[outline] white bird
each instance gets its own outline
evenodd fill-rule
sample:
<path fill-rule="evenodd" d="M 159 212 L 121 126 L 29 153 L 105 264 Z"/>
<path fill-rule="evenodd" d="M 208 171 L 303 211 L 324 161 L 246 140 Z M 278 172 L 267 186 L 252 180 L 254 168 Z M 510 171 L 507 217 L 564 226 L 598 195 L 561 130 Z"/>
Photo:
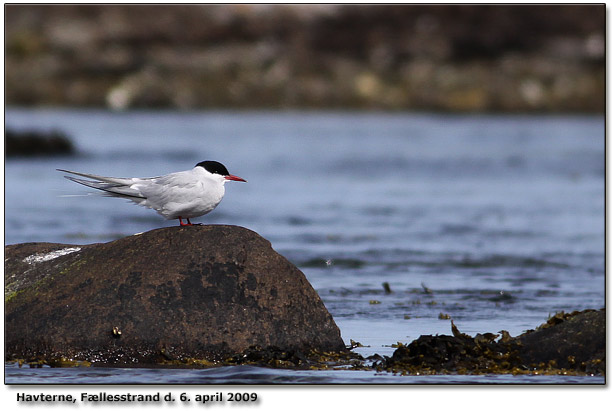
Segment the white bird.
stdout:
<path fill-rule="evenodd" d="M 59 171 L 85 177 L 92 180 L 85 180 L 67 176 L 65 178 L 83 185 L 104 191 L 107 196 L 124 198 L 130 200 L 139 205 L 153 209 L 167 219 L 179 219 L 180 226 L 193 225 L 189 219 L 210 213 L 221 201 L 225 193 L 224 184 L 228 181 L 247 181 L 237 176 L 231 175 L 223 164 L 215 161 L 202 161 L 190 170 L 172 173 L 164 176 L 145 178 L 123 178 L 107 177 L 59 169 Z M 183 219 L 187 219 L 187 223 L 183 223 Z"/>

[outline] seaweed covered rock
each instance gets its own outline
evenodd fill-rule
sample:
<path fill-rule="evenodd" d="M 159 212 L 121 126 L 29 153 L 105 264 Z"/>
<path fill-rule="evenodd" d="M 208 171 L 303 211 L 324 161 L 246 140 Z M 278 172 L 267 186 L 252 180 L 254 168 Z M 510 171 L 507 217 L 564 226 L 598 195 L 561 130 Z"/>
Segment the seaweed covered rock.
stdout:
<path fill-rule="evenodd" d="M 218 360 L 241 352 L 252 346 L 275 347 L 281 350 L 302 350 L 341 351 L 345 349 L 339 330 L 318 296 L 301 271 L 272 249 L 269 242 L 250 230 L 241 227 L 208 225 L 164 228 L 106 243 L 81 246 L 43 243 L 19 244 L 5 247 L 5 355 L 7 359 L 50 359 L 66 358 L 100 364 L 162 363 L 187 359 Z"/>
<path fill-rule="evenodd" d="M 566 313 L 558 313 L 536 329 L 520 335 L 517 339 L 521 346 L 521 357 L 523 362 L 534 368 L 551 367 L 583 371 L 589 373 L 605 374 L 606 326 L 605 309 Z"/>
<path fill-rule="evenodd" d="M 455 325 L 451 322 L 454 336 L 442 335 L 423 335 L 408 345 L 403 345 L 397 348 L 392 357 L 386 360 L 383 367 L 393 371 L 397 371 L 413 373 L 440 373 L 444 372 L 477 373 L 502 373 L 509 372 L 521 366 L 521 360 L 518 353 L 519 346 L 515 341 L 502 338 L 499 342 L 495 342 L 498 334 L 478 334 L 475 338 L 459 332 Z"/>
<path fill-rule="evenodd" d="M 605 309 L 597 311 L 589 310 L 569 314 L 563 313 L 557 314 L 535 330 L 531 330 L 512 339 L 506 331 L 501 331 L 501 335 L 489 333 L 478 334 L 474 337 L 461 333 L 451 321 L 453 336 L 445 335 L 423 335 L 408 345 L 399 346 L 392 356 L 376 364 L 377 368 L 395 372 L 412 373 L 444 373 L 448 372 L 467 373 L 553 373 L 568 372 L 596 374 L 605 374 Z"/>

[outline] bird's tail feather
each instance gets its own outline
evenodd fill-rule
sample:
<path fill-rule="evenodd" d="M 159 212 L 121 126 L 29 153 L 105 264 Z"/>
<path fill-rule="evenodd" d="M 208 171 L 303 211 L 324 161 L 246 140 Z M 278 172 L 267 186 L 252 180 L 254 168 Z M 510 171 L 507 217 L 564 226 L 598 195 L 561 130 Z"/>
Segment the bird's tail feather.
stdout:
<path fill-rule="evenodd" d="M 129 187 L 127 185 L 115 182 L 95 181 L 79 179 L 74 177 L 65 176 L 65 178 L 77 183 L 96 189 L 104 191 L 110 196 L 123 197 L 133 199 L 145 199 L 145 197 L 138 191 Z M 82 175 L 78 173 L 74 174 Z"/>
<path fill-rule="evenodd" d="M 57 169 L 57 171 L 76 175 L 103 182 L 119 184 L 124 185 L 129 185 L 134 181 L 130 178 L 124 178 L 108 177 L 91 174 L 83 173 L 72 171 L 61 169 Z M 67 177 L 65 177 L 71 179 L 73 178 Z M 84 180 L 79 180 L 82 181 Z"/>

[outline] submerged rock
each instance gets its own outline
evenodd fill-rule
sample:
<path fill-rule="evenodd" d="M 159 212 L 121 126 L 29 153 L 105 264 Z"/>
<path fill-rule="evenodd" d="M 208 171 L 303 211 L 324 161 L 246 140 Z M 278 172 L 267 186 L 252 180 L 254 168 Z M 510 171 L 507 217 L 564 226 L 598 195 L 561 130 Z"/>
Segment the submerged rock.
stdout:
<path fill-rule="evenodd" d="M 10 359 L 51 359 L 66 358 L 98 364 L 140 364 L 180 362 L 185 359 L 216 360 L 240 353 L 253 346 L 272 347 L 276 350 L 296 350 L 345 351 L 338 328 L 317 294 L 300 270 L 272 249 L 269 242 L 250 230 L 234 226 L 205 225 L 200 226 L 164 228 L 106 243 L 80 246 L 44 243 L 17 244 L 5 247 L 5 358 Z"/>

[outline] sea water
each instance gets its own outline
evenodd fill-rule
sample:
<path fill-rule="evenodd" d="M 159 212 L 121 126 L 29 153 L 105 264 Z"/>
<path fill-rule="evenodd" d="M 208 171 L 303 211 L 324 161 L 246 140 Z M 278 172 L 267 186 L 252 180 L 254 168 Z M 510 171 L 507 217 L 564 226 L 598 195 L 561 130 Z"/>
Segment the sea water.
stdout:
<path fill-rule="evenodd" d="M 147 111 L 114 112 L 90 110 L 6 109 L 6 128 L 16 130 L 61 130 L 70 136 L 78 149 L 75 156 L 40 158 L 9 158 L 5 160 L 5 243 L 53 242 L 77 245 L 107 241 L 178 223 L 164 220 L 154 212 L 119 199 L 90 195 L 91 190 L 64 179 L 57 168 L 121 177 L 131 176 L 148 177 L 189 169 L 202 160 L 218 160 L 232 173 L 247 179 L 248 183 L 226 183 L 226 197 L 215 211 L 192 222 L 243 225 L 271 241 L 273 248 L 297 265 L 317 291 L 339 327 L 345 342 L 356 341 L 365 346 L 354 350 L 363 355 L 392 355 L 395 342 L 409 343 L 423 334 L 450 334 L 450 317 L 462 332 L 470 334 L 508 330 L 513 337 L 540 324 L 555 312 L 602 308 L 605 303 L 604 201 L 605 139 L 604 116 L 536 115 L 466 115 L 364 112 L 199 112 Z M 361 383 L 392 384 L 435 383 L 602 383 L 604 377 L 535 376 L 402 376 L 371 371 L 308 371 L 278 370 L 247 366 L 192 370 L 94 368 L 88 369 L 29 368 L 6 364 L 6 383 Z"/>

